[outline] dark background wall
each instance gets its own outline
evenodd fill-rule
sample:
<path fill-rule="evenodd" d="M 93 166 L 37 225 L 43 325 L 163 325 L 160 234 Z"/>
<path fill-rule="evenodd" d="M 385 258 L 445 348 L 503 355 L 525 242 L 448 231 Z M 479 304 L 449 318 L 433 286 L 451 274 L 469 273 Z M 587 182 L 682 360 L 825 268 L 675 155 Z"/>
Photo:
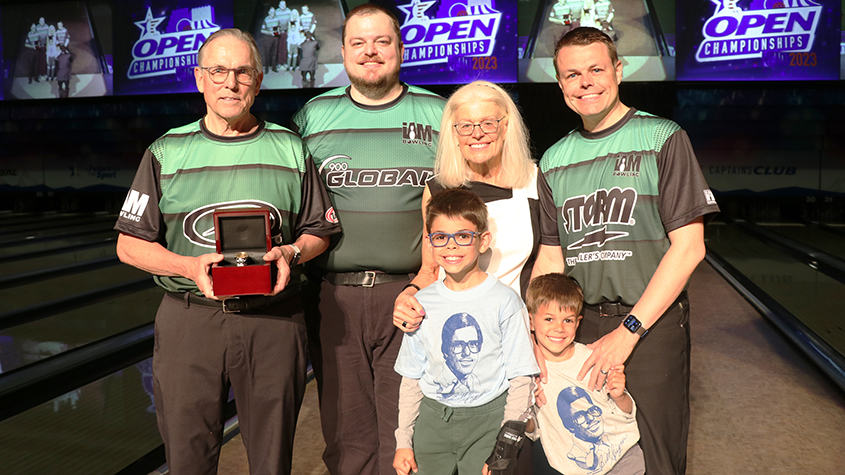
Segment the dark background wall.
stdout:
<path fill-rule="evenodd" d="M 842 221 L 845 196 L 845 94 L 842 82 L 818 83 L 742 83 L 688 84 L 671 82 L 663 83 L 622 83 L 621 98 L 628 105 L 678 121 L 688 132 L 709 182 L 717 193 L 725 211 L 740 216 L 748 213 Z M 0 209 L 78 211 L 117 211 L 145 147 L 169 129 L 199 119 L 206 110 L 199 93 L 155 96 L 117 97 L 55 101 L 7 101 L 0 103 L 0 174 L 20 173 L 6 164 L 42 162 L 45 176 L 61 177 L 79 173 L 100 174 L 118 173 L 123 187 L 66 188 L 40 184 L 0 189 Z M 577 116 L 566 107 L 556 84 L 516 84 L 508 86 L 521 107 L 530 132 L 536 157 L 579 123 Z M 320 90 L 261 91 L 252 110 L 258 117 L 285 125 L 303 104 Z M 95 157 L 107 157 L 115 169 L 74 169 L 75 163 L 88 163 Z M 446 97 L 455 87 L 430 87 Z"/>

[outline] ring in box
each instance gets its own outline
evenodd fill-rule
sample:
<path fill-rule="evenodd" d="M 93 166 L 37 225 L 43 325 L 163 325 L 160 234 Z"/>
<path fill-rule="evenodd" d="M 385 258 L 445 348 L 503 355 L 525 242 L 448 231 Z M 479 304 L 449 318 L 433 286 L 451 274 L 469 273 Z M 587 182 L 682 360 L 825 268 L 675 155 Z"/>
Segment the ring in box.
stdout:
<path fill-rule="evenodd" d="M 266 263 L 262 257 L 271 249 L 270 210 L 258 208 L 248 209 L 236 209 L 216 210 L 213 214 L 217 252 L 224 255 L 224 260 L 212 266 L 211 270 L 214 294 L 218 296 L 228 296 L 270 294 L 274 286 L 276 277 L 276 262 Z"/>

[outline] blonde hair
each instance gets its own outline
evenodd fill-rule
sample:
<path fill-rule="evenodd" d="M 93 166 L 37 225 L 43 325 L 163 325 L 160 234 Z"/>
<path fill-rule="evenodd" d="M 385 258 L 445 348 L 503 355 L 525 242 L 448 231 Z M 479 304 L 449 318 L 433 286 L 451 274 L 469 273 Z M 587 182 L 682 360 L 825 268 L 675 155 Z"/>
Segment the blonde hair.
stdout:
<path fill-rule="evenodd" d="M 434 170 L 437 179 L 444 187 L 453 188 L 465 185 L 470 181 L 472 175 L 460 151 L 456 132 L 453 127 L 456 122 L 456 110 L 463 105 L 486 101 L 495 104 L 505 113 L 507 125 L 502 154 L 502 172 L 497 186 L 515 189 L 526 187 L 533 176 L 535 165 L 532 159 L 527 130 L 518 108 L 506 91 L 496 84 L 486 81 L 475 81 L 457 89 L 451 96 L 445 105 L 440 127 L 440 135 Z"/>

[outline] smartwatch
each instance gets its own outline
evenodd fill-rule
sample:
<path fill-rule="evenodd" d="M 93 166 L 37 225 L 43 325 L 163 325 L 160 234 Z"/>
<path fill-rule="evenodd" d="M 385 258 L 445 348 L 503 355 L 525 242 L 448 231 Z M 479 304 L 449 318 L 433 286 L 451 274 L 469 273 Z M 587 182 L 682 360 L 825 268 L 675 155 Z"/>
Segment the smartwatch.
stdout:
<path fill-rule="evenodd" d="M 639 335 L 642 339 L 649 331 L 643 327 L 641 322 L 634 314 L 629 314 L 624 320 L 623 324 L 630 332 Z"/>
<path fill-rule="evenodd" d="M 297 265 L 298 264 L 301 257 L 301 252 L 299 248 L 294 244 L 288 244 L 288 246 L 289 246 L 293 249 L 294 253 L 289 263 L 289 267 L 293 267 Z"/>

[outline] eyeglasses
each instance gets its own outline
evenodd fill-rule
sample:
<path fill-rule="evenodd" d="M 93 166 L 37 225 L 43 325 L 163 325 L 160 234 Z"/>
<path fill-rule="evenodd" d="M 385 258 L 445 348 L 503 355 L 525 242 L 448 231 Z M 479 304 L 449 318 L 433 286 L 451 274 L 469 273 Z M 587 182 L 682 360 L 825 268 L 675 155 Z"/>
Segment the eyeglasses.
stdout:
<path fill-rule="evenodd" d="M 500 123 L 505 117 L 503 116 L 502 118 L 485 120 L 479 123 L 475 123 L 463 122 L 454 124 L 454 127 L 457 133 L 462 136 L 470 136 L 474 131 L 475 127 L 479 127 L 485 133 L 493 133 L 497 131 Z"/>
<path fill-rule="evenodd" d="M 585 411 L 579 411 L 573 414 L 573 420 L 576 424 L 580 425 L 584 425 L 588 421 L 587 417 L 589 416 L 589 421 L 593 420 L 602 414 L 602 410 L 597 406 L 593 405 Z"/>
<path fill-rule="evenodd" d="M 480 342 L 477 340 L 465 342 L 463 341 L 453 341 L 450 346 L 450 351 L 456 355 L 464 353 L 468 349 L 470 353 L 477 354 L 480 350 Z"/>
<path fill-rule="evenodd" d="M 428 237 L 433 247 L 439 248 L 447 246 L 450 239 L 453 239 L 458 246 L 468 246 L 472 244 L 475 235 L 482 234 L 478 232 L 466 231 L 461 231 L 451 234 L 448 233 L 438 232 L 428 234 Z"/>
<path fill-rule="evenodd" d="M 257 70 L 250 68 L 240 68 L 230 69 L 218 66 L 213 67 L 199 67 L 208 72 L 211 79 L 215 84 L 222 84 L 228 79 L 230 72 L 234 72 L 236 81 L 240 84 L 248 86 L 252 84 L 258 72 Z"/>

